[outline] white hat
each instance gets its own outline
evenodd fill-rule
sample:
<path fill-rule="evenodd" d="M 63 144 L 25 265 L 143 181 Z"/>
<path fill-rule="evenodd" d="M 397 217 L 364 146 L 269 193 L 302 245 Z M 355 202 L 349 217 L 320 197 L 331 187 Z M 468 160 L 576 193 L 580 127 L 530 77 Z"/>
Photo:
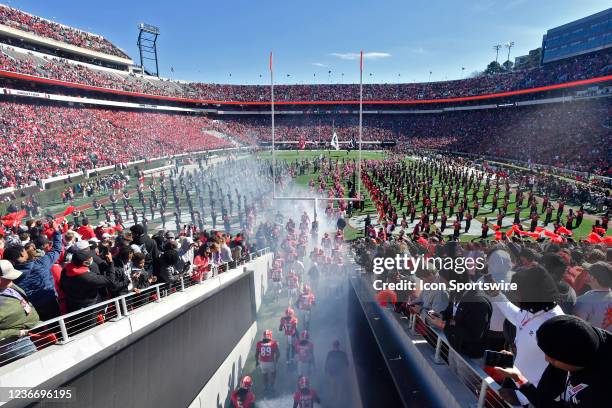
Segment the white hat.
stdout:
<path fill-rule="evenodd" d="M 15 269 L 11 263 L 7 260 L 0 260 L 0 268 L 1 278 L 9 280 L 14 280 L 18 278 L 22 275 L 22 272 Z"/>
<path fill-rule="evenodd" d="M 89 249 L 90 246 L 89 241 L 84 240 L 80 240 L 76 243 L 76 247 L 80 250 L 84 250 Z"/>

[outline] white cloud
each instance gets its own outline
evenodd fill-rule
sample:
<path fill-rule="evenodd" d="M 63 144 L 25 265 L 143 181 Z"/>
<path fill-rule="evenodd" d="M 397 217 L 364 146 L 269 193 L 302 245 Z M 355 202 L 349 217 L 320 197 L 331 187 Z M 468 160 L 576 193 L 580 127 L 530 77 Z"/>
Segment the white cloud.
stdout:
<path fill-rule="evenodd" d="M 320 67 L 326 67 L 328 66 L 324 64 L 319 62 L 315 62 L 311 63 L 313 66 Z"/>
<path fill-rule="evenodd" d="M 411 51 L 412 53 L 419 54 L 424 54 L 428 52 L 422 47 L 418 47 L 416 48 L 412 48 Z"/>
<path fill-rule="evenodd" d="M 328 55 L 335 57 L 345 60 L 356 60 L 360 58 L 360 53 L 348 52 L 350 53 L 331 53 Z M 379 59 L 391 57 L 391 53 L 381 52 L 364 52 L 363 55 L 364 59 Z"/>

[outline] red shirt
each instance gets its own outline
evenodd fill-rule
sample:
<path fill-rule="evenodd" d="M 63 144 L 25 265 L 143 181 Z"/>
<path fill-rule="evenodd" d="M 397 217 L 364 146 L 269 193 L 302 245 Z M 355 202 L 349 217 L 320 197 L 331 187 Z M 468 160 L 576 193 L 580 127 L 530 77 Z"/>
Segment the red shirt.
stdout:
<path fill-rule="evenodd" d="M 302 390 L 298 390 L 294 395 L 294 401 L 298 404 L 297 407 L 300 408 L 313 408 L 315 400 L 318 400 L 318 397 L 315 391 L 310 388 L 306 394 Z"/>
<path fill-rule="evenodd" d="M 272 270 L 272 280 L 275 282 L 279 282 L 281 281 L 281 277 L 282 271 L 280 268 L 276 268 Z"/>
<path fill-rule="evenodd" d="M 287 316 L 283 316 L 280 320 L 280 329 L 285 331 L 285 335 L 290 336 L 296 335 L 298 323 L 298 319 L 294 316 L 289 317 Z"/>
<path fill-rule="evenodd" d="M 314 350 L 314 344 L 309 341 L 298 341 L 295 345 L 296 353 L 298 361 L 305 363 L 311 362 L 313 360 Z"/>
<path fill-rule="evenodd" d="M 278 353 L 278 345 L 275 340 L 271 340 L 267 342 L 259 341 L 256 346 L 256 347 L 259 352 L 259 362 L 275 362 L 275 354 Z"/>
<path fill-rule="evenodd" d="M 299 278 L 297 275 L 293 274 L 287 276 L 287 282 L 288 286 L 290 289 L 294 289 L 298 287 L 299 285 Z"/>
<path fill-rule="evenodd" d="M 231 399 L 232 403 L 235 408 L 251 408 L 255 402 L 255 397 L 253 392 L 249 391 L 245 394 L 239 396 L 239 390 L 232 391 Z"/>
<path fill-rule="evenodd" d="M 304 310 L 310 310 L 315 300 L 314 294 L 310 293 L 306 294 L 301 294 L 299 298 L 298 303 L 299 309 Z"/>
<path fill-rule="evenodd" d="M 83 225 L 77 229 L 77 233 L 81 236 L 83 240 L 89 240 L 96 237 L 93 229 L 91 226 L 87 225 Z"/>

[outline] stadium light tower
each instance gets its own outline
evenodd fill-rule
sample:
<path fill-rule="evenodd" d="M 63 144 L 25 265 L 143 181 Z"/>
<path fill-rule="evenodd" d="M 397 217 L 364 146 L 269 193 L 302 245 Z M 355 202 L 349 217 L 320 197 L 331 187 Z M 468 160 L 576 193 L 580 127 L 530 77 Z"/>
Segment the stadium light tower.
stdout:
<path fill-rule="evenodd" d="M 497 64 L 498 60 L 499 52 L 502 47 L 502 45 L 501 44 L 497 44 L 493 46 L 493 48 L 496 52 L 496 57 L 495 61 Z"/>
<path fill-rule="evenodd" d="M 148 60 L 155 61 L 155 70 L 154 75 L 159 77 L 159 68 L 156 44 L 157 38 L 159 36 L 160 32 L 159 28 L 155 26 L 143 23 L 138 25 L 139 33 L 137 44 L 140 55 L 140 63 L 143 73 L 145 72 L 144 60 Z"/>

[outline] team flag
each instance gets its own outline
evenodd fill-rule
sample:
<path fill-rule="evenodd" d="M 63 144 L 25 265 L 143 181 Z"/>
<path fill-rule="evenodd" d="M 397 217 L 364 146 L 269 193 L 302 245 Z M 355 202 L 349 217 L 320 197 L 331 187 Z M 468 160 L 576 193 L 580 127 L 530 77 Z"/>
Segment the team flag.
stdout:
<path fill-rule="evenodd" d="M 331 143 L 330 143 L 332 147 L 336 150 L 339 150 L 340 146 L 339 145 L 337 134 L 334 130 L 334 132 L 332 136 Z"/>

